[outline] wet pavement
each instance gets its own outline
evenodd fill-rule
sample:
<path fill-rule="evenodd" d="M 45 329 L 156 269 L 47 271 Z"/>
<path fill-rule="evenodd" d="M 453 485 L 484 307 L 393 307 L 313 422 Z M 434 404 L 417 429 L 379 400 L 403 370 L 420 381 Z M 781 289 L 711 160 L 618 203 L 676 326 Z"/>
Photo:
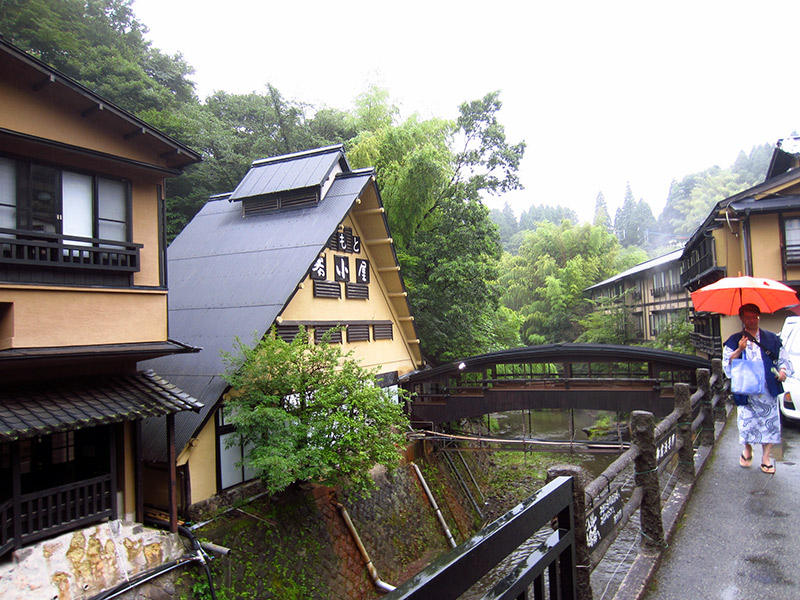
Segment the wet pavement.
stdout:
<path fill-rule="evenodd" d="M 644 596 L 644 600 L 796 600 L 800 598 L 800 426 L 784 425 L 783 443 L 772 452 L 777 466 L 775 475 L 764 474 L 760 469 L 760 446 L 754 446 L 754 459 L 750 468 L 741 468 L 738 459 L 742 448 L 739 444 L 734 410 L 704 470 L 699 477 L 686 509 L 655 576 Z"/>

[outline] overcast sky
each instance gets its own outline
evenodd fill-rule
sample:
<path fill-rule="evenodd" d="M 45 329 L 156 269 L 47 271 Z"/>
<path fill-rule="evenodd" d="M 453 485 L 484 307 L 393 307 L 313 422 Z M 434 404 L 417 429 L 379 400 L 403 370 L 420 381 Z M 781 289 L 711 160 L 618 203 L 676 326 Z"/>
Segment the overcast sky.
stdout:
<path fill-rule="evenodd" d="M 134 0 L 134 13 L 149 28 L 152 45 L 170 54 L 180 51 L 196 71 L 194 77 L 201 100 L 217 89 L 233 93 L 264 92 L 268 81 L 287 98 L 342 109 L 351 109 L 353 100 L 371 81 L 387 88 L 404 114 L 456 118 L 459 104 L 499 89 L 503 106 L 499 116 L 510 142 L 528 142 L 520 173 L 525 190 L 487 203 L 494 208 L 508 201 L 517 214 L 532 204 L 561 204 L 575 209 L 583 220 L 591 220 L 598 190 L 604 193 L 612 219 L 629 181 L 635 197 L 649 202 L 656 217 L 662 211 L 672 180 L 714 165 L 728 167 L 739 153 L 800 131 L 800 79 L 795 75 L 796 25 L 800 20 L 800 1 L 682 1 L 659 2 L 498 0 L 486 1 L 406 0 L 402 2 L 363 1 Z"/>

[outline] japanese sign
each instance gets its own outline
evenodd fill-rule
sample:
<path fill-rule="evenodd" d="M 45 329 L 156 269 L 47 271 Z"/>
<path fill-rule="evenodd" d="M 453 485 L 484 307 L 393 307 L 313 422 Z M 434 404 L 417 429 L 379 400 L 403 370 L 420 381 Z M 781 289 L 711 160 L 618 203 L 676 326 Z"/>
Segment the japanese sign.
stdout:
<path fill-rule="evenodd" d="M 327 279 L 327 269 L 326 260 L 325 256 L 319 256 L 314 262 L 311 267 L 310 271 L 310 275 L 311 279 L 316 280 L 323 280 L 323 281 Z"/>
<path fill-rule="evenodd" d="M 368 284 L 370 282 L 369 261 L 362 259 L 356 259 L 355 262 L 356 269 L 355 280 L 358 283 Z"/>
<path fill-rule="evenodd" d="M 347 282 L 350 281 L 350 275 L 349 258 L 345 256 L 338 256 L 334 256 L 335 281 Z"/>
<path fill-rule="evenodd" d="M 602 539 L 610 533 L 615 525 L 620 521 L 622 517 L 623 503 L 619 488 L 612 492 L 586 516 L 586 535 L 588 550 L 592 551 Z"/>

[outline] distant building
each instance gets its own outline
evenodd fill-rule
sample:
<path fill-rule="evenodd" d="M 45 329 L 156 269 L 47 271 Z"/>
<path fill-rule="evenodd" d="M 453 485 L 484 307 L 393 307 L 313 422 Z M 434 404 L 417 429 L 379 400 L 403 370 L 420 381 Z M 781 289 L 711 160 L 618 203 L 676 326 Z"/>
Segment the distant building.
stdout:
<path fill-rule="evenodd" d="M 351 170 L 341 145 L 256 161 L 232 193 L 213 197 L 169 246 L 170 302 L 170 334 L 204 349 L 200 354 L 164 357 L 147 364 L 205 403 L 201 412 L 176 416 L 177 468 L 181 478 L 180 501 L 184 509 L 252 479 L 253 475 L 242 462 L 246 449 L 225 445 L 233 430 L 225 415 L 225 398 L 229 387 L 222 375 L 226 367 L 219 352 L 232 350 L 235 337 L 252 346 L 274 326 L 281 337 L 292 339 L 302 324 L 316 344 L 331 327 L 344 327 L 331 340 L 351 352 L 367 368 L 380 367 L 378 385 L 394 387 L 401 376 L 422 366 L 422 358 L 408 299 L 372 169 Z M 170 466 L 160 419 L 151 419 L 146 426 L 144 440 L 148 470 L 155 474 Z M 166 502 L 165 490 L 153 486 L 147 501 L 158 506 Z"/>
<path fill-rule="evenodd" d="M 685 319 L 690 302 L 688 294 L 680 282 L 680 258 L 683 250 L 678 250 L 644 262 L 584 290 L 593 300 L 598 301 L 604 298 L 612 302 L 624 305 L 631 315 L 633 322 L 632 330 L 627 332 L 630 343 L 655 340 L 660 331 L 667 325 L 679 319 Z M 602 305 L 596 310 L 603 310 Z"/>
<path fill-rule="evenodd" d="M 727 276 L 748 275 L 770 278 L 783 282 L 796 290 L 800 289 L 800 168 L 800 138 L 792 137 L 778 141 L 764 182 L 723 200 L 716 205 L 688 241 L 681 256 L 681 284 L 693 291 Z M 738 317 L 724 317 L 709 313 L 694 313 L 693 318 L 695 326 L 693 342 L 698 351 L 709 356 L 721 356 L 721 341 L 741 327 Z M 763 314 L 761 323 L 764 328 L 778 332 L 785 317 L 792 313 L 782 309 L 773 315 Z"/>
<path fill-rule="evenodd" d="M 143 520 L 142 448 L 139 442 L 142 418 L 200 409 L 198 401 L 156 374 L 138 369 L 136 362 L 165 355 L 191 353 L 198 349 L 168 338 L 164 222 L 164 181 L 200 159 L 199 155 L 38 60 L 0 39 L 0 382 L 0 558 L 22 546 L 111 519 Z M 92 588 L 89 583 L 79 591 L 74 572 L 63 579 L 77 597 Z M 169 487 L 169 471 L 159 474 L 163 487 Z M 53 546 L 46 560 L 59 558 Z"/>

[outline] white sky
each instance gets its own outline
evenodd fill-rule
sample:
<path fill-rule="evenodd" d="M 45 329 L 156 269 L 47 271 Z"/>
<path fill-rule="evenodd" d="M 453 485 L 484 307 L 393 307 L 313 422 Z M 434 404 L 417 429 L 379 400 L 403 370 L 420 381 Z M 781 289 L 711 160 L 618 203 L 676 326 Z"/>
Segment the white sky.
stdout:
<path fill-rule="evenodd" d="M 370 81 L 388 88 L 403 114 L 456 118 L 458 105 L 499 88 L 503 105 L 499 117 L 512 144 L 524 139 L 528 145 L 520 172 L 526 190 L 486 202 L 493 209 L 508 201 L 517 214 L 533 204 L 560 204 L 575 209 L 581 219 L 591 221 L 598 191 L 603 191 L 612 219 L 629 182 L 636 199 L 643 198 L 659 216 L 672 180 L 714 165 L 728 167 L 739 153 L 800 131 L 800 78 L 795 75 L 795 26 L 800 20 L 800 1 L 679 0 L 657 3 L 645 1 L 438 0 L 370 1 L 134 0 L 134 13 L 150 30 L 152 45 L 170 54 L 180 51 L 196 71 L 194 78 L 201 100 L 217 89 L 233 93 L 264 92 L 269 81 L 287 98 L 348 110 Z"/>

